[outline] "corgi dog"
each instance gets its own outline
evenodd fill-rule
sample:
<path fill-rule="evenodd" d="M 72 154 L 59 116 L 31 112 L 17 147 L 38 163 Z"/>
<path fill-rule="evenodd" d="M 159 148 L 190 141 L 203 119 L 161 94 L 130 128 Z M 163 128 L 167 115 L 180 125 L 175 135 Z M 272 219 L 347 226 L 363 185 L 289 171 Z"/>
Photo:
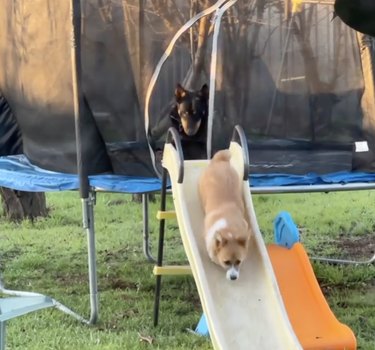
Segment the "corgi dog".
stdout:
<path fill-rule="evenodd" d="M 246 259 L 251 233 L 248 223 L 245 217 L 245 209 L 242 194 L 242 182 L 235 169 L 231 166 L 230 161 L 231 155 L 229 150 L 221 150 L 215 154 L 207 167 L 203 172 L 199 180 L 199 193 L 204 211 L 205 215 L 204 222 L 204 235 L 207 251 L 211 260 L 226 270 L 226 277 L 230 280 L 235 280 L 239 278 L 239 274 L 241 263 Z"/>

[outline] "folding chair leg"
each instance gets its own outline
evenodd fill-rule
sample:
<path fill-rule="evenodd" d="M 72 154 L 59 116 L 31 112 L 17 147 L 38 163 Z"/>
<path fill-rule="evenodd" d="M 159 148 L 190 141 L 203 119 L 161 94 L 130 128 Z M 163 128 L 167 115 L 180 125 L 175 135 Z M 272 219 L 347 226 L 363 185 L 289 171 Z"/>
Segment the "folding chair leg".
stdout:
<path fill-rule="evenodd" d="M 86 324 L 95 324 L 98 319 L 98 312 L 99 308 L 97 280 L 96 259 L 95 237 L 94 222 L 94 215 L 95 193 L 90 191 L 89 198 L 82 199 L 82 206 L 83 228 L 87 231 L 88 254 L 89 278 L 90 302 L 90 316 L 89 320 L 84 318 L 64 305 L 52 298 L 55 307 L 61 311 L 69 315 Z M 3 284 L 0 277 L 0 293 L 22 297 L 29 296 L 27 297 L 44 296 L 43 294 L 33 292 L 21 291 L 6 289 Z M 5 325 L 3 322 L 0 326 L 0 350 L 2 350 L 1 346 L 5 343 Z"/>
<path fill-rule="evenodd" d="M 321 262 L 325 262 L 333 264 L 345 264 L 352 265 L 350 264 L 357 265 L 366 265 L 375 264 L 375 253 L 370 259 L 366 260 L 359 260 L 339 259 L 333 258 L 315 257 L 311 257 L 311 260 L 319 261 Z"/>
<path fill-rule="evenodd" d="M 1 323 L 0 321 L 0 350 L 5 350 L 6 332 L 6 321 L 2 321 Z"/>

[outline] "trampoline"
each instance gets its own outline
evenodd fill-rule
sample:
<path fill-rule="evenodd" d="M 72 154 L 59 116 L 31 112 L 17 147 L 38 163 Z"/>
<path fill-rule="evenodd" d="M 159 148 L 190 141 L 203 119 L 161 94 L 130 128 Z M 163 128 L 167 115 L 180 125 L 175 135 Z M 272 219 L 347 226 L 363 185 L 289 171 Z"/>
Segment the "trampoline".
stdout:
<path fill-rule="evenodd" d="M 338 16 L 332 20 L 334 2 L 329 0 L 312 1 L 256 0 L 183 1 L 113 0 L 62 1 L 48 0 L 20 4 L 11 0 L 5 0 L 1 12 L 0 69 L 0 186 L 21 191 L 41 192 L 79 190 L 82 203 L 83 226 L 88 236 L 88 250 L 91 317 L 87 320 L 72 312 L 75 317 L 88 323 L 96 323 L 98 316 L 98 303 L 95 254 L 94 208 L 96 192 L 143 193 L 144 231 L 144 251 L 149 260 L 153 260 L 148 244 L 148 194 L 160 190 L 160 156 L 171 121 L 170 113 L 175 103 L 174 90 L 178 82 L 191 91 L 206 83 L 210 84 L 206 142 L 192 144 L 200 147 L 198 157 L 205 158 L 228 145 L 235 125 L 241 125 L 246 135 L 250 154 L 249 182 L 253 193 L 276 193 L 375 189 L 375 100 L 373 66 L 373 38 L 350 29 Z M 25 18 L 30 19 L 27 31 L 21 26 Z M 2 285 L 1 292 L 13 294 Z"/>

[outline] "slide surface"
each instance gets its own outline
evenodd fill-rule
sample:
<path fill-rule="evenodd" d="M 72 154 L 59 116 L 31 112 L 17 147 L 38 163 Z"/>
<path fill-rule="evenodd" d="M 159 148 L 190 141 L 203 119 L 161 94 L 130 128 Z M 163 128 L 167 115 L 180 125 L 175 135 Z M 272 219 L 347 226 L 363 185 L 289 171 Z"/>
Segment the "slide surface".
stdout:
<path fill-rule="evenodd" d="M 289 321 L 267 251 L 258 226 L 252 203 L 248 181 L 243 181 L 243 193 L 254 236 L 249 249 L 249 257 L 242 265 L 239 279 L 235 281 L 227 280 L 223 269 L 210 261 L 206 250 L 203 237 L 203 211 L 198 194 L 198 179 L 202 171 L 209 163 L 205 160 L 193 160 L 184 162 L 184 178 L 182 184 L 178 183 L 178 167 L 179 161 L 177 152 L 172 144 L 166 144 L 164 149 L 163 166 L 168 170 L 172 186 L 172 194 L 178 222 L 184 246 L 198 290 L 207 321 L 212 343 L 215 349 L 232 350 L 250 349 L 259 350 L 285 350 L 302 349 Z M 230 148 L 232 155 L 232 164 L 242 179 L 243 169 L 243 163 L 242 150 L 239 144 L 232 142 Z"/>
<path fill-rule="evenodd" d="M 278 283 L 289 318 L 294 330 L 304 349 L 305 350 L 327 349 L 332 350 L 355 350 L 357 345 L 355 336 L 349 327 L 339 322 L 331 310 L 323 294 L 317 281 L 309 259 L 301 243 L 295 243 L 291 249 L 289 249 L 273 244 L 268 246 L 268 250 L 274 269 Z"/>

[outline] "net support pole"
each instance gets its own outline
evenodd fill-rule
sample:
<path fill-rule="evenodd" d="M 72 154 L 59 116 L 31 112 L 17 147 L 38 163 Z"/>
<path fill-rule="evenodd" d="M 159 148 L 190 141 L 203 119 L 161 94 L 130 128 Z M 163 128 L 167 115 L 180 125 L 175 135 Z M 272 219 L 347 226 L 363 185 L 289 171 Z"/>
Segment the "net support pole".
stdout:
<path fill-rule="evenodd" d="M 88 176 L 87 163 L 84 152 L 82 150 L 81 136 L 83 131 L 84 103 L 82 88 L 81 42 L 82 22 L 81 0 L 71 0 L 71 9 L 72 31 L 71 45 L 72 75 L 74 114 L 76 143 L 77 165 L 77 171 L 79 178 L 80 190 L 80 194 L 82 205 L 83 227 L 87 234 L 88 248 L 89 287 L 90 291 L 90 303 L 91 309 L 90 318 L 88 322 L 92 324 L 96 323 L 98 316 L 98 293 L 97 282 L 96 259 L 94 220 L 94 212 L 93 207 L 95 203 L 95 195 L 90 189 Z"/>
<path fill-rule="evenodd" d="M 227 0 L 229 1 L 217 8 L 214 18 L 214 31 L 213 36 L 211 57 L 210 70 L 209 96 L 208 120 L 207 131 L 206 149 L 207 155 L 207 159 L 211 159 L 212 155 L 212 135 L 214 114 L 215 98 L 215 89 L 217 66 L 218 40 L 219 35 L 220 31 L 221 21 L 222 17 L 227 10 L 237 2 L 237 0 Z"/>

